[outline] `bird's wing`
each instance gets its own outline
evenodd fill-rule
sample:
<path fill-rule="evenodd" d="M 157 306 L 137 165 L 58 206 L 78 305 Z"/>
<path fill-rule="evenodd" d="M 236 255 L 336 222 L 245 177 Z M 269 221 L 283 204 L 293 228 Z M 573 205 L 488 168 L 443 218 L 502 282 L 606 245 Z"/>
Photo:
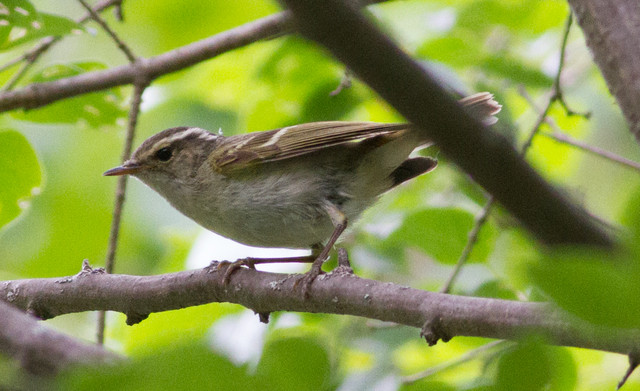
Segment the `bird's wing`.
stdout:
<path fill-rule="evenodd" d="M 219 144 L 209 158 L 209 162 L 212 168 L 219 172 L 228 172 L 248 167 L 258 163 L 282 160 L 310 153 L 333 146 L 375 138 L 381 143 L 387 142 L 404 133 L 412 125 L 406 124 L 387 124 L 368 122 L 351 122 L 329 121 L 310 123 L 286 127 L 279 129 L 233 136 L 222 139 Z M 481 92 L 462 99 L 458 102 L 488 125 L 498 120 L 492 116 L 500 111 L 501 106 L 493 99 L 493 95 L 487 92 Z"/>
<path fill-rule="evenodd" d="M 407 124 L 387 124 L 367 122 L 351 122 L 329 121 L 327 122 L 317 122 L 291 126 L 278 129 L 233 136 L 223 139 L 209 158 L 209 162 L 214 170 L 221 172 L 232 171 L 250 166 L 258 163 L 282 160 L 314 152 L 326 148 L 338 145 L 370 139 L 374 137 L 384 136 L 381 141 L 389 141 L 411 126 Z"/>

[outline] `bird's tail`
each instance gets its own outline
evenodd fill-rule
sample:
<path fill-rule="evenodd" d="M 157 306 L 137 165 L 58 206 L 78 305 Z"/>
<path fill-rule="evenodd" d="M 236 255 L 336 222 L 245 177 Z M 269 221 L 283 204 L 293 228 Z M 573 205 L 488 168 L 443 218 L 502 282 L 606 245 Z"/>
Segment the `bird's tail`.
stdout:
<path fill-rule="evenodd" d="M 502 106 L 498 102 L 493 99 L 493 94 L 486 92 L 481 92 L 466 97 L 459 100 L 459 103 L 465 107 L 473 116 L 481 120 L 486 125 L 491 125 L 497 122 L 498 118 L 494 116 L 501 110 Z"/>

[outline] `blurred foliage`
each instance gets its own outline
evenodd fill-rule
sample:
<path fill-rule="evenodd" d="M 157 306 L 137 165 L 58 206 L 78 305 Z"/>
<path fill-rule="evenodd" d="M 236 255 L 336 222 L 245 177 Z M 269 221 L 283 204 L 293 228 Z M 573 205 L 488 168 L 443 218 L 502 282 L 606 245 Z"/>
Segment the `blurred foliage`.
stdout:
<path fill-rule="evenodd" d="M 637 299 L 640 295 L 640 286 L 637 282 L 640 277 L 640 266 L 637 262 L 639 254 L 623 251 L 611 253 L 598 249 L 578 249 L 569 248 L 554 251 L 546 256 L 544 261 L 531 266 L 532 278 L 544 292 L 548 294 L 562 307 L 573 314 L 592 323 L 621 328 L 638 328 L 640 324 L 640 304 Z"/>
<path fill-rule="evenodd" d="M 94 128 L 104 125 L 114 124 L 118 118 L 126 117 L 126 109 L 123 104 L 123 95 L 120 88 L 112 88 L 107 90 L 86 94 L 76 98 L 62 100 L 34 110 L 11 112 L 16 119 L 36 122 L 49 123 L 73 123 L 85 124 Z M 54 65 L 44 69 L 32 77 L 30 81 L 34 83 L 47 82 L 79 75 L 83 73 L 102 70 L 106 68 L 103 64 L 92 62 L 85 62 L 81 63 L 74 63 Z"/>
<path fill-rule="evenodd" d="M 0 50 L 4 50 L 48 36 L 63 36 L 75 32 L 80 32 L 83 28 L 75 22 L 67 18 L 61 16 L 40 12 L 27 0 L 4 0 L 0 5 Z"/>
<path fill-rule="evenodd" d="M 21 210 L 26 208 L 31 197 L 39 193 L 40 189 L 41 176 L 40 167 L 35 153 L 23 135 L 13 130 L 1 130 L 0 135 L 0 182 L 3 186 L 0 186 L 0 228 L 18 216 Z"/>
<path fill-rule="evenodd" d="M 407 216 L 400 227 L 387 239 L 388 242 L 384 244 L 388 251 L 397 253 L 399 249 L 408 246 L 416 246 L 439 262 L 451 264 L 455 264 L 463 250 L 467 241 L 467 237 L 474 224 L 474 218 L 472 214 L 464 210 L 453 208 L 427 208 Z M 491 225 L 486 225 L 483 229 L 470 259 L 473 262 L 484 262 L 491 251 L 491 246 L 495 239 L 496 233 Z"/>
<path fill-rule="evenodd" d="M 274 339 L 266 344 L 256 370 L 256 375 L 264 379 L 269 379 L 265 383 L 267 389 L 274 390 L 320 390 L 331 389 L 335 387 L 332 371 L 333 367 L 328 352 L 321 342 L 313 338 L 302 336 L 288 336 L 289 332 L 282 337 Z"/>
<path fill-rule="evenodd" d="M 612 390 L 626 368 L 626 357 L 593 351 L 550 347 L 535 337 L 477 355 L 408 385 L 402 377 L 451 362 L 488 342 L 484 339 L 455 337 L 450 343 L 429 347 L 419 339 L 417 330 L 349 317 L 315 314 L 273 314 L 270 325 L 262 325 L 238 305 L 213 304 L 156 314 L 130 328 L 119 313 L 108 317 L 107 346 L 132 358 L 114 367 L 76 368 L 57 379 L 57 389 L 230 389 L 449 390 Z M 103 263 L 110 227 L 115 181 L 100 174 L 119 163 L 130 87 L 120 87 L 67 99 L 35 110 L 15 111 L 0 118 L 0 272 L 4 279 L 61 276 L 77 273 L 84 258 L 97 267 Z M 618 230 L 611 230 L 625 237 L 626 248 L 612 253 L 569 247 L 551 252 L 541 246 L 496 204 L 453 288 L 456 293 L 485 297 L 553 301 L 575 316 L 602 325 L 638 328 L 638 263 L 640 228 L 640 181 L 636 172 L 538 136 L 527 154 L 528 162 L 569 196 Z M 354 76 L 351 87 L 332 97 L 346 70 L 323 49 L 297 36 L 285 36 L 244 47 L 159 79 L 145 91 L 135 144 L 168 127 L 187 125 L 233 134 L 320 120 L 403 121 L 399 115 Z M 504 106 L 495 129 L 517 144 L 527 137 L 539 113 L 519 94 L 522 87 L 542 106 L 556 73 L 563 28 L 569 10 L 565 1 L 412 0 L 384 2 L 368 8 L 370 16 L 431 74 L 456 94 L 491 90 Z M 449 275 L 488 196 L 433 146 L 419 153 L 439 158 L 439 167 L 430 174 L 408 182 L 381 198 L 344 239 L 359 275 L 421 288 L 439 289 Z M 49 81 L 126 64 L 126 58 L 94 22 L 81 27 L 72 21 L 85 13 L 79 4 L 41 1 L 11 0 L 0 4 L 0 65 L 18 57 L 42 36 L 61 35 L 65 38 L 34 65 L 18 85 Z M 152 2 L 124 1 L 124 23 L 116 20 L 110 11 L 102 13 L 106 21 L 139 56 L 154 56 L 278 11 L 277 2 L 249 0 L 176 2 L 161 0 Z M 216 253 L 197 253 L 191 246 L 200 229 L 137 181 L 129 182 L 116 268 L 118 273 L 151 274 L 172 272 L 216 259 Z M 640 154 L 591 60 L 578 27 L 571 31 L 562 83 L 570 106 L 594 113 L 591 120 L 568 116 L 558 104 L 549 113 L 559 127 L 572 136 L 639 161 Z M 56 318 L 49 323 L 74 336 L 93 339 L 93 314 L 77 314 Z M 14 365 L 0 358 L 0 378 L 16 378 Z M 0 82 L 6 83 L 19 68 L 17 64 L 0 72 Z M 633 375 L 626 389 L 640 389 Z"/>
<path fill-rule="evenodd" d="M 218 356 L 211 352 L 207 347 L 197 343 L 187 345 L 179 345 L 163 348 L 161 352 L 138 358 L 126 363 L 106 368 L 79 368 L 74 371 L 59 376 L 58 383 L 58 388 L 62 390 L 89 390 L 93 389 L 112 390 L 142 390 L 165 389 L 201 390 L 222 389 L 254 389 L 259 386 L 256 378 L 246 373 L 246 368 L 236 366 L 223 357 Z"/>
<path fill-rule="evenodd" d="M 513 348 L 509 349 L 502 354 L 497 363 L 497 371 L 495 381 L 495 390 L 505 391 L 512 390 L 532 391 L 537 390 L 571 390 L 575 388 L 577 377 L 575 363 L 565 349 L 546 346 L 542 341 L 535 338 L 530 338 L 522 342 Z"/>

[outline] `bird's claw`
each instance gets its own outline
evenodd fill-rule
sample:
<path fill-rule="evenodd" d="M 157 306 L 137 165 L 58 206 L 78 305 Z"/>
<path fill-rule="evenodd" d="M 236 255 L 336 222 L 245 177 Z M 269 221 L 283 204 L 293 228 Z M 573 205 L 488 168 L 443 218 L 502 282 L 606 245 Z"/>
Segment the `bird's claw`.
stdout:
<path fill-rule="evenodd" d="M 300 289 L 304 299 L 309 298 L 310 287 L 315 280 L 322 272 L 321 268 L 312 267 L 309 271 L 300 277 L 294 284 L 294 289 Z"/>
<path fill-rule="evenodd" d="M 228 285 L 230 281 L 231 275 L 237 270 L 244 266 L 255 270 L 255 261 L 251 258 L 243 258 L 245 259 L 240 259 L 233 262 L 225 261 L 220 262 L 218 268 L 223 267 L 223 265 L 227 265 L 222 281 L 223 285 Z"/>

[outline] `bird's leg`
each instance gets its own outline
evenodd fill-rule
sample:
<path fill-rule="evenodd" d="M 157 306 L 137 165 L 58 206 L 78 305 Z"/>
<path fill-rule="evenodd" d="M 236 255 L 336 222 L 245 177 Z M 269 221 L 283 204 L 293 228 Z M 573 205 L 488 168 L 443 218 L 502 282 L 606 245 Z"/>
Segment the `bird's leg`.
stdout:
<path fill-rule="evenodd" d="M 312 283 L 322 271 L 321 269 L 324 262 L 328 257 L 329 253 L 337 240 L 347 227 L 347 219 L 344 213 L 338 209 L 335 205 L 328 203 L 324 208 L 331 220 L 334 226 L 334 230 L 331 236 L 314 261 L 310 269 L 301 279 L 296 282 L 296 286 L 300 286 L 302 290 L 303 295 L 305 298 L 309 296 L 309 289 Z"/>
<path fill-rule="evenodd" d="M 224 285 L 228 284 L 232 274 L 243 266 L 245 266 L 251 269 L 255 269 L 255 265 L 259 264 L 278 263 L 311 263 L 315 261 L 317 256 L 313 253 L 306 256 L 274 258 L 258 258 L 250 257 L 237 260 L 233 262 L 224 261 L 220 262 L 218 268 L 222 267 L 223 265 L 227 265 L 222 281 Z"/>
<path fill-rule="evenodd" d="M 224 261 L 219 263 L 218 269 L 224 265 L 228 265 L 223 276 L 223 284 L 228 284 L 231 276 L 234 272 L 243 266 L 254 269 L 256 264 L 277 263 L 312 263 L 311 269 L 300 279 L 295 283 L 295 287 L 300 286 L 304 297 L 308 297 L 308 292 L 311 284 L 322 271 L 321 269 L 323 264 L 336 241 L 347 227 L 347 219 L 343 212 L 338 209 L 334 204 L 327 204 L 324 208 L 331 220 L 334 226 L 334 230 L 326 245 L 317 244 L 312 247 L 312 254 L 307 256 L 280 258 L 256 258 L 250 257 L 231 262 Z"/>

